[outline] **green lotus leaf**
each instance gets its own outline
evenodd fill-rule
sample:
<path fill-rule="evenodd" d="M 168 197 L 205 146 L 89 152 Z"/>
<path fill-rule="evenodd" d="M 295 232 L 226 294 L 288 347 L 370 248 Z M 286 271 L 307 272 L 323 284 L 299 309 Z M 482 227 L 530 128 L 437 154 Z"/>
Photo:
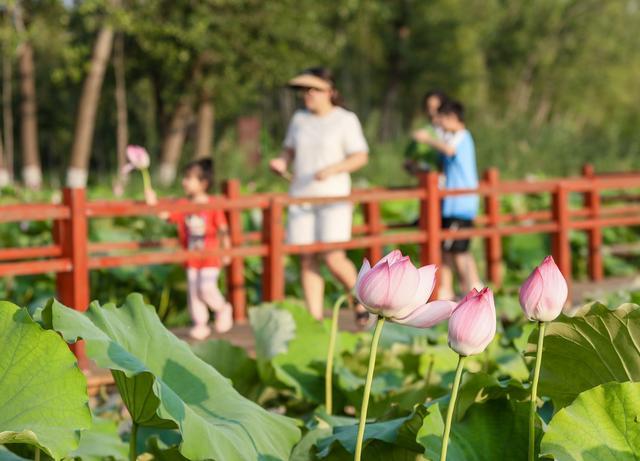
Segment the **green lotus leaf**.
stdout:
<path fill-rule="evenodd" d="M 454 422 L 451 432 L 447 457 L 447 461 L 485 461 L 508 460 L 525 460 L 528 448 L 528 402 L 515 402 L 505 399 L 496 399 L 480 404 L 474 404 L 468 409 L 464 418 L 460 421 Z M 417 435 L 417 439 L 425 448 L 424 454 L 429 459 L 439 459 L 442 446 L 442 437 L 444 426 L 443 416 L 437 404 L 430 407 L 430 412 L 424 419 L 423 424 Z"/>
<path fill-rule="evenodd" d="M 615 309 L 611 310 L 601 304 L 596 303 L 588 307 L 578 316 L 570 318 L 563 316 L 548 324 L 545 337 L 540 380 L 539 394 L 551 397 L 557 408 L 567 406 L 583 391 L 608 382 L 640 382 L 640 306 L 632 304 L 624 304 Z M 530 338 L 531 349 L 535 350 L 537 335 L 537 328 Z"/>
<path fill-rule="evenodd" d="M 79 458 L 83 461 L 100 461 L 108 458 L 116 461 L 128 459 L 128 445 L 121 440 L 118 431 L 118 426 L 115 421 L 94 417 L 91 429 L 82 432 L 79 447 L 68 456 L 74 458 Z"/>
<path fill-rule="evenodd" d="M 91 415 L 89 410 L 86 379 L 79 369 L 75 358 L 64 341 L 55 332 L 47 331 L 33 321 L 26 310 L 7 302 L 0 303 L 0 444 L 21 443 L 35 445 L 55 459 L 60 459 L 78 447 L 80 431 L 91 426 Z"/>
<path fill-rule="evenodd" d="M 640 383 L 609 383 L 595 387 L 580 394 L 572 403 L 555 414 L 541 442 L 541 454 L 551 456 L 558 461 L 605 461 L 636 460 L 640 451 Z"/>
<path fill-rule="evenodd" d="M 244 396 L 252 400 L 256 400 L 262 385 L 259 377 L 256 360 L 248 356 L 246 350 L 240 347 L 235 346 L 228 342 L 223 340 L 211 340 L 197 343 L 191 346 L 195 354 L 207 363 L 212 366 L 221 374 L 231 380 L 234 388 Z"/>
<path fill-rule="evenodd" d="M 85 339 L 87 355 L 102 367 L 111 369 L 124 402 L 136 424 L 145 426 L 177 428 L 181 435 L 180 453 L 188 459 L 212 459 L 218 461 L 287 460 L 292 447 L 300 437 L 300 432 L 293 420 L 269 412 L 241 396 L 232 386 L 230 381 L 195 355 L 186 343 L 178 339 L 162 325 L 153 307 L 144 304 L 142 295 L 132 293 L 121 308 L 111 304 L 102 306 L 94 301 L 86 313 L 80 313 L 65 307 L 53 300 L 42 314 L 44 323 L 62 334 L 67 341 L 73 342 L 80 338 Z"/>
<path fill-rule="evenodd" d="M 271 359 L 271 366 L 277 381 L 295 390 L 297 397 L 318 403 L 324 402 L 324 366 L 328 349 L 330 325 L 328 321 L 322 323 L 315 320 L 300 303 L 288 300 L 278 304 L 269 304 L 253 308 L 249 312 L 250 320 L 256 339 L 256 355 L 264 370 L 266 360 Z M 357 334 L 340 332 L 336 340 L 336 368 L 341 362 L 340 354 L 344 351 L 354 349 L 359 339 Z M 287 326 L 280 330 L 274 326 Z"/>
<path fill-rule="evenodd" d="M 429 410 L 423 405 L 418 405 L 411 414 L 407 416 L 366 424 L 363 445 L 363 459 L 392 459 L 380 457 L 380 453 L 386 453 L 389 457 L 392 452 L 397 459 L 404 459 L 409 451 L 414 458 L 422 452 L 422 448 L 416 441 L 416 435 L 421 426 L 424 418 Z M 358 424 L 334 427 L 333 436 L 319 440 L 317 445 L 318 451 L 317 456 L 321 459 L 342 459 L 344 452 L 349 453 L 352 457 L 355 450 Z"/>
<path fill-rule="evenodd" d="M 2 445 L 0 445 L 0 461 L 26 461 L 29 459 L 20 456 L 12 452 Z"/>

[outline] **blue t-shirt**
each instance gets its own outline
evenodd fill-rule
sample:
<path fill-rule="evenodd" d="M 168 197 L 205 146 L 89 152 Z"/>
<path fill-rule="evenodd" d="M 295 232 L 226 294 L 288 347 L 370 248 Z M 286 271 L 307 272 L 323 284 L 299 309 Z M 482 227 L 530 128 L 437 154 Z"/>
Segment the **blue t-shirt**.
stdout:
<path fill-rule="evenodd" d="M 477 188 L 478 182 L 474 141 L 469 131 L 465 129 L 457 132 L 448 141 L 455 149 L 455 155 L 449 156 L 442 154 L 443 168 L 446 179 L 446 189 L 468 189 Z M 479 205 L 479 199 L 477 194 L 446 196 L 442 202 L 442 216 L 446 218 L 455 218 L 473 220 L 478 213 Z"/>

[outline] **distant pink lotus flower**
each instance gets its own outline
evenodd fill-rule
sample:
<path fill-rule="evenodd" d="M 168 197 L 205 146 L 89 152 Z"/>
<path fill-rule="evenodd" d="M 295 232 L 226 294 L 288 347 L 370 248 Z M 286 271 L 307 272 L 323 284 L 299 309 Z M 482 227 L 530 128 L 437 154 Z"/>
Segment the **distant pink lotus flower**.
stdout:
<path fill-rule="evenodd" d="M 528 320 L 545 321 L 551 321 L 557 318 L 560 314 L 567 300 L 568 294 L 568 288 L 566 280 L 553 260 L 552 256 L 547 256 L 539 266 L 534 269 L 534 270 L 520 288 L 519 298 L 521 306 Z"/>
<path fill-rule="evenodd" d="M 150 164 L 150 159 L 149 155 L 147 151 L 144 147 L 135 145 L 129 145 L 126 150 L 126 154 L 128 162 L 123 168 L 123 173 L 126 174 L 130 173 L 133 169 L 143 170 L 149 168 Z"/>
<path fill-rule="evenodd" d="M 487 287 L 478 292 L 475 288 L 464 297 L 455 309 L 449 320 L 448 334 L 449 346 L 456 352 L 462 356 L 474 355 L 483 351 L 494 338 L 496 330 L 496 313 L 493 295 L 492 291 Z"/>
<path fill-rule="evenodd" d="M 435 301 L 427 303 L 435 287 L 437 266 L 433 265 L 424 266 L 418 269 L 412 264 L 408 256 L 403 256 L 399 250 L 394 250 L 383 258 L 372 268 L 369 261 L 365 259 L 358 276 L 355 290 L 358 298 L 368 311 L 397 323 L 420 328 L 427 328 L 447 319 L 453 311 L 455 303 L 448 301 Z"/>

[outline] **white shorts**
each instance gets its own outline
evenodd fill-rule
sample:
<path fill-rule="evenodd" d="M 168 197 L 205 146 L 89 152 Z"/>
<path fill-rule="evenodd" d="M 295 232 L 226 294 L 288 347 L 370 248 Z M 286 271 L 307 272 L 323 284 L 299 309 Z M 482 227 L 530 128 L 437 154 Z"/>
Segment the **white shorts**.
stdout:
<path fill-rule="evenodd" d="M 288 212 L 287 240 L 289 244 L 309 244 L 317 242 L 342 242 L 351 240 L 353 206 L 349 201 L 324 205 L 301 204 L 290 206 Z"/>

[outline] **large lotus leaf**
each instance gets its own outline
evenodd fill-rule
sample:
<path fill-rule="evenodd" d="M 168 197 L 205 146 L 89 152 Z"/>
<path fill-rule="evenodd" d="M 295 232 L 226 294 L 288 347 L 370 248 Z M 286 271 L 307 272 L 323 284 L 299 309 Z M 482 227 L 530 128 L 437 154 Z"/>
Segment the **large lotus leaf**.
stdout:
<path fill-rule="evenodd" d="M 551 397 L 557 407 L 567 406 L 581 392 L 607 382 L 615 382 L 640 381 L 640 307 L 632 304 L 625 304 L 612 311 L 600 304 L 594 304 L 580 315 L 572 318 L 562 316 L 555 321 L 548 324 L 544 342 L 539 394 Z M 530 345 L 534 351 L 537 340 L 537 329 L 530 338 Z"/>
<path fill-rule="evenodd" d="M 522 382 L 512 379 L 500 380 L 493 376 L 485 373 L 465 373 L 458 393 L 454 415 L 457 420 L 463 419 L 468 409 L 474 404 L 507 397 L 511 400 L 525 400 L 530 398 L 530 390 L 523 386 Z M 446 402 L 447 406 L 450 398 L 450 394 L 438 400 L 440 404 Z"/>
<path fill-rule="evenodd" d="M 497 399 L 474 405 L 469 408 L 464 418 L 452 425 L 447 460 L 452 461 L 472 461 L 525 460 L 528 448 L 528 403 L 524 402 L 520 403 L 504 399 Z M 425 456 L 429 459 L 439 459 L 442 445 L 442 437 L 444 426 L 443 418 L 438 405 L 433 405 L 428 415 L 424 418 L 423 425 L 417 435 L 417 439 L 425 448 Z"/>
<path fill-rule="evenodd" d="M 227 341 L 221 340 L 208 340 L 210 341 L 200 342 L 191 346 L 196 355 L 213 367 L 221 374 L 231 380 L 234 388 L 244 396 L 253 400 L 257 399 L 259 391 L 262 386 L 259 378 L 256 360 L 248 356 L 245 349 L 235 346 Z"/>
<path fill-rule="evenodd" d="M 139 293 L 128 296 L 124 305 L 119 308 L 112 304 L 102 306 L 94 302 L 84 314 L 69 309 L 54 301 L 43 311 L 43 321 L 50 327 L 61 333 L 66 340 L 72 342 L 79 338 L 85 339 L 87 354 L 102 367 L 111 369 L 123 399 L 134 421 L 141 425 L 176 427 L 183 436 L 179 451 L 188 459 L 213 459 L 219 461 L 250 460 L 283 460 L 288 458 L 291 449 L 301 434 L 292 420 L 269 412 L 241 396 L 232 386 L 230 381 L 196 356 L 186 344 L 177 338 L 162 325 L 152 306 L 145 305 Z"/>
<path fill-rule="evenodd" d="M 328 321 L 322 323 L 315 320 L 301 304 L 294 302 L 286 301 L 278 305 L 265 305 L 251 309 L 249 313 L 251 323 L 256 339 L 256 355 L 261 362 L 271 357 L 271 363 L 278 381 L 294 389 L 297 396 L 318 403 L 324 402 L 324 366 L 317 366 L 326 362 L 330 330 Z M 342 351 L 353 350 L 359 339 L 357 334 L 340 332 L 336 340 L 336 358 L 334 363 L 339 364 Z M 284 333 L 273 328 L 265 328 L 261 326 L 290 325 L 291 318 L 295 326 L 295 336 L 291 339 L 290 328 L 285 329 Z"/>
<path fill-rule="evenodd" d="M 640 383 L 608 383 L 583 392 L 568 406 L 559 411 L 552 419 L 541 443 L 541 454 L 553 456 L 556 461 L 602 461 L 637 460 L 640 453 Z"/>
<path fill-rule="evenodd" d="M 422 448 L 416 441 L 416 435 L 422 424 L 423 419 L 429 410 L 423 405 L 418 405 L 410 415 L 402 417 L 373 423 L 367 423 L 365 430 L 363 445 L 363 459 L 392 459 L 390 458 L 378 457 L 383 447 L 386 447 L 384 451 L 388 456 L 392 451 L 388 448 L 395 447 L 401 450 L 395 452 L 394 456 L 403 456 L 396 459 L 404 459 L 408 452 L 412 452 L 413 459 L 422 452 Z M 352 457 L 355 450 L 358 424 L 334 427 L 333 436 L 318 441 L 318 459 L 342 459 L 341 453 L 349 453 Z"/>
<path fill-rule="evenodd" d="M 286 310 L 278 309 L 273 305 L 269 304 L 249 309 L 249 314 L 250 324 L 254 333 L 255 341 L 256 355 L 259 360 L 270 360 L 279 354 L 287 352 L 288 345 L 291 340 L 295 338 L 296 332 L 296 323 L 292 314 Z"/>
<path fill-rule="evenodd" d="M 82 432 L 79 447 L 68 456 L 72 458 L 80 458 L 84 461 L 100 461 L 108 458 L 116 461 L 128 459 L 128 445 L 122 441 L 118 433 L 118 426 L 115 421 L 94 417 L 91 429 Z"/>
<path fill-rule="evenodd" d="M 86 380 L 82 372 L 78 369 L 76 360 L 66 344 L 56 333 L 44 330 L 32 320 L 27 311 L 7 302 L 0 302 L 0 444 L 21 443 L 36 445 L 55 459 L 60 459 L 79 446 L 80 431 L 91 426 L 91 415 L 89 411 Z"/>

